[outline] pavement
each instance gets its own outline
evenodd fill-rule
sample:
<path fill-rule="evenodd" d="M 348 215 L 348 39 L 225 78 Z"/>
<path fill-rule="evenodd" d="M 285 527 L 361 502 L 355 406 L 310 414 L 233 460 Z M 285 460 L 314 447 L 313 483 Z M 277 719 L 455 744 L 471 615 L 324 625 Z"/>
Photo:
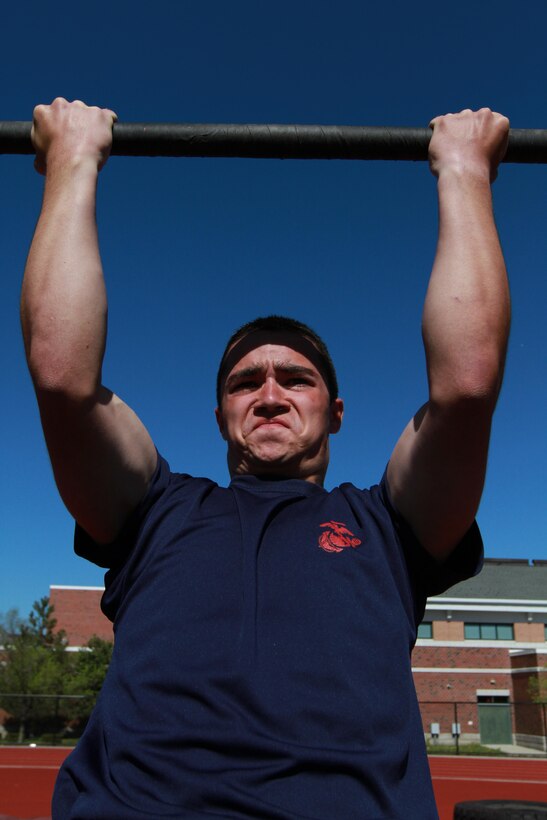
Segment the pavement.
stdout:
<path fill-rule="evenodd" d="M 498 750 L 505 754 L 515 756 L 524 756 L 544 758 L 547 757 L 547 752 L 537 749 L 533 749 L 529 747 L 525 747 L 512 744 L 482 744 L 489 748 Z"/>

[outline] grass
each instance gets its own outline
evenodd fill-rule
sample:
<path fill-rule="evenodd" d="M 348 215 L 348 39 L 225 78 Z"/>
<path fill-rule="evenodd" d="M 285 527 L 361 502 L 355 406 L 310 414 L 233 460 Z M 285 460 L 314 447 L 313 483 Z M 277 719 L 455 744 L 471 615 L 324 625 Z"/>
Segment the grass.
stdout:
<path fill-rule="evenodd" d="M 460 743 L 459 746 L 459 755 L 501 757 L 508 755 L 500 750 L 484 746 L 479 743 Z M 427 753 L 431 755 L 453 755 L 458 754 L 458 752 L 455 744 L 434 744 L 426 742 Z"/>
<path fill-rule="evenodd" d="M 22 743 L 19 743 L 17 735 L 15 734 L 10 734 L 5 738 L 0 739 L 0 747 L 5 746 L 19 746 L 24 747 L 33 744 L 40 746 L 74 747 L 80 738 L 62 738 L 49 734 L 44 735 L 40 737 L 28 737 L 24 739 Z"/>

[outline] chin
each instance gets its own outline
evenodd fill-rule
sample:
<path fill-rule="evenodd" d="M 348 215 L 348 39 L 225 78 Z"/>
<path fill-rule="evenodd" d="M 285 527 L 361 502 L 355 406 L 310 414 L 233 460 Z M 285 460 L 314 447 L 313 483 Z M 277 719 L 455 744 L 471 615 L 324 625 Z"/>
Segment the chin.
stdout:
<path fill-rule="evenodd" d="M 328 460 L 328 453 L 321 452 L 321 447 L 313 451 L 289 450 L 285 447 L 275 446 L 271 442 L 269 446 L 247 449 L 238 453 L 233 451 L 228 460 L 231 475 L 246 474 L 266 477 L 270 476 L 278 478 L 300 478 L 305 479 L 311 474 L 324 474 Z"/>

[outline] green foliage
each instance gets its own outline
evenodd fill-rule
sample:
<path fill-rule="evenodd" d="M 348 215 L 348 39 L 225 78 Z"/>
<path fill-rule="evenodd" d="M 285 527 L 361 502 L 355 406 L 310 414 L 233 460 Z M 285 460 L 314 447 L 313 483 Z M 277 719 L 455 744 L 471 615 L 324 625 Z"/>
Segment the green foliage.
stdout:
<path fill-rule="evenodd" d="M 66 645 L 66 633 L 62 630 L 55 631 L 57 621 L 53 616 L 54 607 L 50 603 L 48 597 L 44 597 L 34 603 L 28 619 L 28 626 L 23 627 L 34 637 L 36 643 L 44 647 L 53 649 L 62 648 Z"/>
<path fill-rule="evenodd" d="M 545 672 L 538 677 L 529 679 L 528 688 L 528 693 L 531 700 L 535 703 L 547 703 L 547 667 L 545 667 Z"/>
<path fill-rule="evenodd" d="M 113 648 L 112 642 L 93 636 L 87 644 L 87 649 L 76 654 L 72 674 L 67 686 L 67 693 L 87 696 L 84 701 L 74 701 L 71 707 L 71 713 L 76 717 L 86 717 L 89 713 L 89 704 L 94 703 L 99 693 L 111 660 Z"/>
<path fill-rule="evenodd" d="M 45 597 L 34 603 L 29 619 L 21 619 L 15 609 L 0 618 L 0 705 L 11 717 L 11 722 L 17 724 L 17 739 L 21 742 L 29 733 L 46 731 L 55 735 L 71 720 L 85 720 L 89 715 L 102 684 L 112 653 L 112 644 L 95 637 L 90 640 L 86 650 L 75 653 L 66 651 L 66 634 L 61 630 L 56 630 L 56 621 L 49 599 Z M 62 697 L 67 696 L 86 695 L 83 699 Z"/>

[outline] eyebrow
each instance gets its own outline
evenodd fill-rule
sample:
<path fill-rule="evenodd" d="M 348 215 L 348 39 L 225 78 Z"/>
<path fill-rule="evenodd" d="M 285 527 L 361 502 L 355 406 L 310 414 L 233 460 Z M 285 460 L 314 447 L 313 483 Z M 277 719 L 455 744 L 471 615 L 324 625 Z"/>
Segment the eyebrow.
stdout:
<path fill-rule="evenodd" d="M 310 377 L 317 378 L 318 374 L 316 370 L 305 366 L 281 361 L 275 361 L 274 366 L 275 371 L 291 375 L 306 375 Z M 264 365 L 256 364 L 241 369 L 231 374 L 227 379 L 225 385 L 228 389 L 233 383 L 245 378 L 251 378 L 260 374 L 267 368 Z"/>

